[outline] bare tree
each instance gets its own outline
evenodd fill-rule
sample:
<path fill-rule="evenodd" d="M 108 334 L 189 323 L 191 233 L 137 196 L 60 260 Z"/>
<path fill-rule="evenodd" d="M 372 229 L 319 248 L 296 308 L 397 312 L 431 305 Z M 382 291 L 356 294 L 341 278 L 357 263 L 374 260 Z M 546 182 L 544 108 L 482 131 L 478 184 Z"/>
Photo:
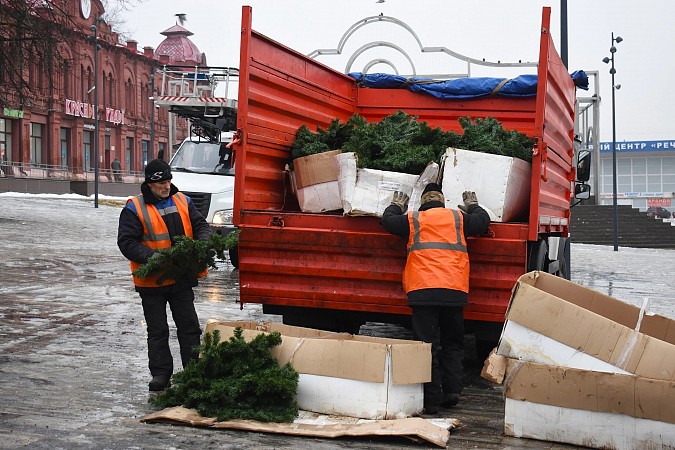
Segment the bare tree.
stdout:
<path fill-rule="evenodd" d="M 58 50 L 63 46 L 69 46 L 90 32 L 72 19 L 66 8 L 72 3 L 67 0 L 0 0 L 0 107 L 8 106 L 20 109 L 54 92 L 58 74 L 63 73 L 65 65 L 69 63 L 63 53 Z M 107 9 L 104 16 L 109 18 L 106 22 L 114 26 L 122 26 L 124 22 L 122 13 L 131 9 L 144 0 L 104 0 L 104 5 Z"/>

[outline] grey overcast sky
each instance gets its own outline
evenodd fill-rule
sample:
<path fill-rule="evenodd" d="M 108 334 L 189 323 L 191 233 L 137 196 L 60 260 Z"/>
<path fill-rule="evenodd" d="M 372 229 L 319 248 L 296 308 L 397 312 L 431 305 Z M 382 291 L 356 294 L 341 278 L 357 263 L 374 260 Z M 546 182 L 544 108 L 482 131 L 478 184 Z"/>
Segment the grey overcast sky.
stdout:
<path fill-rule="evenodd" d="M 126 27 L 131 38 L 137 40 L 140 48 L 147 46 L 157 47 L 164 38 L 160 33 L 176 23 L 175 14 L 184 13 L 187 19 L 183 26 L 195 34 L 190 38 L 206 56 L 209 65 L 237 67 L 239 63 L 239 41 L 242 4 L 253 7 L 253 29 L 304 54 L 320 48 L 334 48 L 348 28 L 360 20 L 381 13 L 402 20 L 415 31 L 424 46 L 442 46 L 469 57 L 503 62 L 534 61 L 538 60 L 539 32 L 543 5 L 552 7 L 552 32 L 556 48 L 560 53 L 560 1 L 518 0 L 419 0 L 415 2 L 408 0 L 344 0 L 334 1 L 312 0 L 181 0 L 147 0 L 126 14 Z M 617 45 L 615 82 L 622 87 L 616 91 L 616 141 L 675 140 L 675 90 L 672 86 L 675 75 L 675 2 L 670 0 L 568 0 L 568 66 L 570 70 L 598 71 L 600 86 L 600 141 L 612 141 L 611 108 L 611 78 L 608 65 L 602 62 L 603 57 L 610 56 L 611 32 L 625 40 Z M 358 43 L 362 45 L 374 39 L 389 40 L 376 34 Z"/>

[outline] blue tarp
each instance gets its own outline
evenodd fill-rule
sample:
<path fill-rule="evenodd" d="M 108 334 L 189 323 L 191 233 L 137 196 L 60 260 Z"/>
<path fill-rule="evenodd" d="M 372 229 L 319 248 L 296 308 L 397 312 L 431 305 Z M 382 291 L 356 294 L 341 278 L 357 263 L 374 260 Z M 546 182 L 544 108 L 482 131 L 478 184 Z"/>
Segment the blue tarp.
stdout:
<path fill-rule="evenodd" d="M 359 86 L 374 88 L 404 88 L 413 92 L 419 92 L 428 94 L 440 99 L 468 99 L 492 96 L 521 97 L 535 96 L 537 88 L 537 75 L 530 74 L 522 75 L 512 79 L 485 77 L 474 77 L 440 81 L 427 78 L 407 77 L 382 73 L 366 74 L 359 72 L 354 72 L 347 74 L 356 80 Z M 575 71 L 571 76 L 576 86 L 584 90 L 588 90 L 588 78 L 584 71 Z"/>

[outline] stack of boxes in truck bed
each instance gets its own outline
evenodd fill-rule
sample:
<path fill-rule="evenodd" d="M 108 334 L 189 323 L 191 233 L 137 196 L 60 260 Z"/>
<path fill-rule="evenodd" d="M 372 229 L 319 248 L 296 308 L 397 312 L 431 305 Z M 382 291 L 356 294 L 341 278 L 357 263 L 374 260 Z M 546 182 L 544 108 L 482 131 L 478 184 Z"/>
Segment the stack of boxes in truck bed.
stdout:
<path fill-rule="evenodd" d="M 459 149 L 449 147 L 439 165 L 431 161 L 422 174 L 417 175 L 379 170 L 357 168 L 357 155 L 336 150 L 295 159 L 293 176 L 294 186 L 300 207 L 303 212 L 315 213 L 342 210 L 345 215 L 357 216 L 361 215 L 381 217 L 384 209 L 390 205 L 394 191 L 401 191 L 410 196 L 409 210 L 418 210 L 421 194 L 427 183 L 442 181 L 443 192 L 446 198 L 446 207 L 456 209 L 462 202 L 462 192 L 475 191 L 482 205 L 490 215 L 492 221 L 505 222 L 517 220 L 526 221 L 529 203 L 531 166 L 528 162 L 516 158 Z"/>
<path fill-rule="evenodd" d="M 541 272 L 532 272 L 522 276 L 514 287 L 497 353 L 507 358 L 504 392 L 506 397 L 505 418 L 505 434 L 568 443 L 596 448 L 628 449 L 645 448 L 675 448 L 675 321 L 662 316 L 649 314 L 645 309 L 634 306 L 563 279 Z"/>

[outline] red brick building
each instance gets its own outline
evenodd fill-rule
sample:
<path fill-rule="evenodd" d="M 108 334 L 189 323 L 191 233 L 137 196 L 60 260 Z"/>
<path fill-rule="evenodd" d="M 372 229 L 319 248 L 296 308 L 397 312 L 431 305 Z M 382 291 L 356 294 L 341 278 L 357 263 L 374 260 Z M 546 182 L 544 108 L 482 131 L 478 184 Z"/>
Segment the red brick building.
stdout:
<path fill-rule="evenodd" d="M 157 51 L 148 46 L 138 49 L 136 41 L 130 40 L 124 45 L 120 44 L 118 34 L 104 21 L 97 21 L 98 53 L 98 73 L 95 74 L 93 42 L 86 39 L 94 33 L 89 29 L 104 12 L 100 0 L 65 0 L 63 7 L 77 25 L 76 38 L 70 43 L 61 43 L 58 47 L 68 62 L 62 73 L 55 74 L 55 90 L 49 91 L 44 67 L 36 64 L 28 70 L 28 79 L 37 100 L 20 106 L 17 96 L 7 91 L 7 106 L 0 111 L 0 153 L 4 149 L 5 170 L 10 177 L 23 168 L 67 171 L 71 177 L 94 171 L 95 97 L 94 87 L 98 90 L 99 133 L 98 144 L 100 178 L 109 177 L 111 164 L 116 157 L 120 159 L 123 173 L 140 172 L 148 161 L 164 151 L 165 159 L 170 154 L 169 129 L 169 115 L 164 108 L 153 108 L 153 85 L 159 92 L 161 79 L 153 79 L 154 70 L 164 64 L 206 65 L 206 58 L 188 38 L 192 33 L 177 24 L 161 34 L 167 37 L 158 47 Z M 182 119 L 174 120 L 171 136 L 174 143 L 180 142 L 187 133 L 187 122 Z"/>

